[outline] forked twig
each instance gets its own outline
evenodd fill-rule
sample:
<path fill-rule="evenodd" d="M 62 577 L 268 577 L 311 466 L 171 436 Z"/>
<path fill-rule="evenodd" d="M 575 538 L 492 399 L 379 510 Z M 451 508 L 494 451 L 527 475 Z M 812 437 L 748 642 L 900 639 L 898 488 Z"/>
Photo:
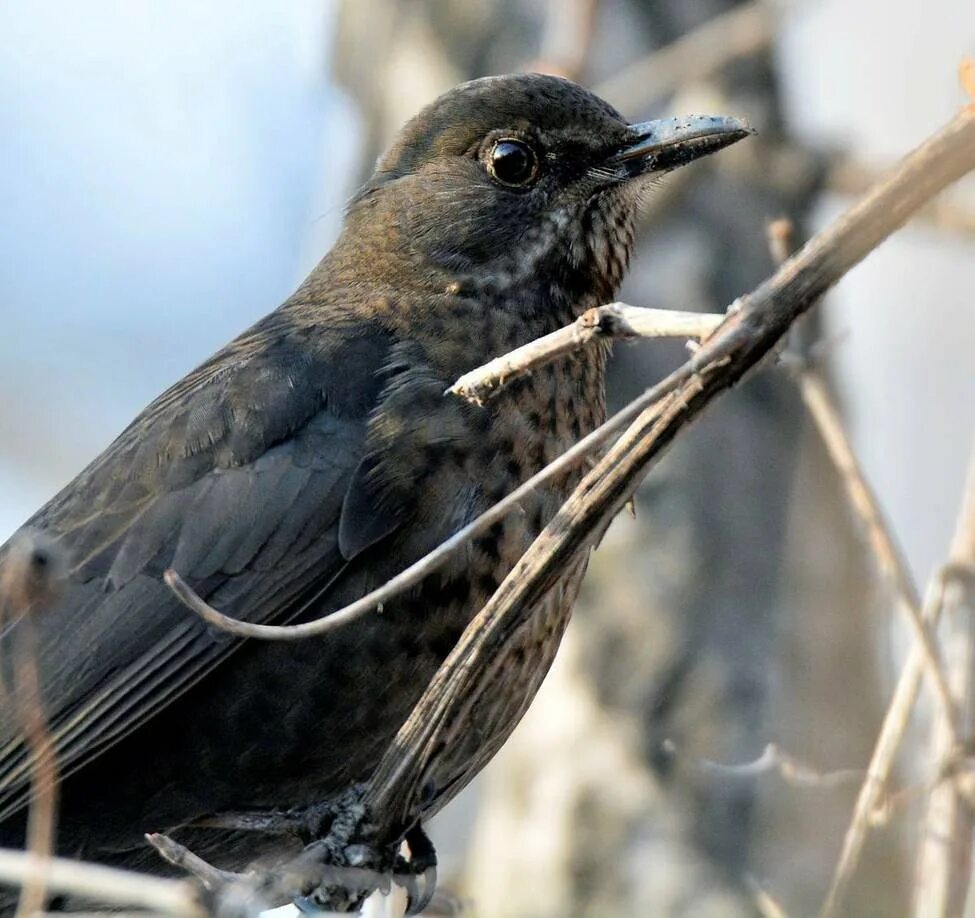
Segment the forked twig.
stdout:
<path fill-rule="evenodd" d="M 645 308 L 617 302 L 588 310 L 574 323 L 542 337 L 497 358 L 463 375 L 446 391 L 480 405 L 497 394 L 509 383 L 527 375 L 569 353 L 580 350 L 594 340 L 620 338 L 658 338 L 671 337 L 704 340 L 715 331 L 724 320 L 725 315 Z"/>
<path fill-rule="evenodd" d="M 914 642 L 902 669 L 875 743 L 864 781 L 859 792 L 850 824 L 844 837 L 841 853 L 822 912 L 823 916 L 833 916 L 841 913 L 841 909 L 871 828 L 877 823 L 876 814 L 882 811 L 888 783 L 896 755 L 904 736 L 919 693 L 924 669 L 923 652 L 918 643 Z M 935 627 L 941 614 L 945 584 L 944 575 L 940 571 L 929 586 L 921 616 L 930 629 Z"/>

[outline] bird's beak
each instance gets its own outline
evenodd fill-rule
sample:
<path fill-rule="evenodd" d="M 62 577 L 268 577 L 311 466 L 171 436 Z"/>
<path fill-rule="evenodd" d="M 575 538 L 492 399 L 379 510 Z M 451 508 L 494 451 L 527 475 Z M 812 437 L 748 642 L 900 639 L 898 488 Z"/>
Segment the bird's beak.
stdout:
<path fill-rule="evenodd" d="M 610 158 L 610 163 L 624 166 L 632 176 L 668 171 L 720 150 L 755 132 L 744 120 L 732 117 L 710 116 L 689 117 L 657 120 L 629 125 L 634 141 Z"/>

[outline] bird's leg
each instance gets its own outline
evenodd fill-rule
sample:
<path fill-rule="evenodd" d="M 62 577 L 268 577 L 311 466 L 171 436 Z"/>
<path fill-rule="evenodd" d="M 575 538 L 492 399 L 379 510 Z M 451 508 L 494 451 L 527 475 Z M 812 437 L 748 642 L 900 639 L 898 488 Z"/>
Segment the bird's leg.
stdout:
<path fill-rule="evenodd" d="M 192 827 L 222 829 L 297 837 L 305 844 L 304 850 L 282 870 L 268 875 L 263 885 L 266 892 L 290 888 L 296 906 L 303 912 L 355 910 L 374 890 L 389 892 L 391 881 L 407 890 L 409 914 L 419 914 L 429 903 L 436 889 L 437 865 L 435 848 L 418 822 L 404 836 L 409 848 L 409 859 L 397 854 L 399 844 L 381 845 L 376 843 L 360 788 L 353 788 L 337 797 L 309 806 L 275 810 L 260 810 L 219 813 L 196 821 Z"/>
<path fill-rule="evenodd" d="M 361 906 L 362 902 L 376 889 L 388 894 L 391 880 L 405 889 L 408 897 L 407 915 L 420 914 L 429 904 L 435 892 L 437 880 L 437 862 L 435 848 L 418 821 L 405 835 L 410 854 L 409 860 L 398 854 L 399 843 L 383 844 L 375 842 L 375 829 L 361 800 L 361 789 L 348 792 L 331 805 L 333 816 L 328 834 L 323 838 L 308 845 L 296 861 L 306 863 L 310 860 L 324 868 L 325 873 L 315 889 L 294 900 L 297 907 L 303 912 L 352 910 Z"/>
<path fill-rule="evenodd" d="M 286 809 L 226 811 L 199 818 L 188 824 L 187 827 L 200 829 L 204 828 L 296 837 L 306 844 L 322 839 L 329 830 L 341 807 L 332 800 L 311 805 Z"/>
<path fill-rule="evenodd" d="M 293 900 L 296 907 L 305 914 L 323 911 L 350 911 L 361 907 L 363 901 L 374 891 L 389 892 L 391 881 L 407 890 L 407 915 L 418 915 L 428 906 L 436 890 L 437 878 L 437 861 L 434 846 L 418 822 L 405 836 L 410 852 L 409 860 L 395 852 L 399 845 L 377 846 L 358 840 L 342 845 L 339 835 L 332 833 L 325 839 L 307 846 L 299 861 L 309 857 L 322 863 L 325 873 L 317 888 Z"/>
<path fill-rule="evenodd" d="M 331 911 L 354 911 L 376 889 L 388 890 L 395 863 L 395 846 L 380 847 L 365 841 L 371 836 L 367 810 L 362 800 L 363 789 L 360 785 L 325 803 L 331 817 L 326 834 L 309 843 L 291 865 L 299 870 L 310 868 L 308 876 L 318 878 L 304 885 L 303 895 L 295 898 L 295 904 L 302 912 Z M 336 877 L 336 869 L 344 874 L 349 867 L 356 877 L 355 884 L 349 884 L 344 876 Z"/>

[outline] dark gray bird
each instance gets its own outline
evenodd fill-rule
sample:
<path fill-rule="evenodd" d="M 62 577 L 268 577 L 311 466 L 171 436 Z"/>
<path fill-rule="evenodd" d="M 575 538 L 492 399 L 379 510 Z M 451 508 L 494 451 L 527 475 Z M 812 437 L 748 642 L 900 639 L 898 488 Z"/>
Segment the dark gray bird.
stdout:
<path fill-rule="evenodd" d="M 735 119 L 697 118 L 629 125 L 612 107 L 571 82 L 543 75 L 479 79 L 448 92 L 409 122 L 350 205 L 339 242 L 289 300 L 156 399 L 100 456 L 25 525 L 49 538 L 70 560 L 66 589 L 53 605 L 33 617 L 43 701 L 64 777 L 57 847 L 68 855 L 149 870 L 164 869 L 143 838 L 146 831 L 168 831 L 225 811 L 309 805 L 367 776 L 459 635 L 578 480 L 572 473 L 553 482 L 418 588 L 328 637 L 293 643 L 242 642 L 209 630 L 163 585 L 162 572 L 172 566 L 208 603 L 251 622 L 287 623 L 324 615 L 381 584 L 480 513 L 598 424 L 603 419 L 603 348 L 570 356 L 510 388 L 485 407 L 443 395 L 459 375 L 614 298 L 630 257 L 638 202 L 652 177 L 738 141 L 748 130 Z M 554 656 L 583 572 L 576 569 L 538 609 L 532 627 L 504 659 L 504 688 L 475 711 L 465 743 L 444 752 L 426 817 L 455 795 L 503 743 L 527 707 Z M 0 846 L 22 845 L 30 772 L 17 718 L 5 709 L 0 724 Z M 241 869 L 263 848 L 253 835 L 197 831 L 198 852 L 224 867 Z M 23 619 L 5 628 L 0 653 L 12 654 Z"/>

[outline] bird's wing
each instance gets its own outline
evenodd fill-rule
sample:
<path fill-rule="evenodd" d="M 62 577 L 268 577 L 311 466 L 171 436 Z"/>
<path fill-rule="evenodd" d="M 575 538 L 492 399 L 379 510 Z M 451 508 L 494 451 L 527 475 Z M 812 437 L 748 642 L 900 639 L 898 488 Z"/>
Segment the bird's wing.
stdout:
<path fill-rule="evenodd" d="M 157 399 L 102 455 L 25 526 L 52 536 L 69 558 L 70 573 L 64 594 L 54 606 L 8 626 L 0 638 L 0 662 L 16 653 L 31 626 L 44 708 L 63 774 L 70 773 L 169 703 L 229 654 L 240 643 L 213 632 L 176 600 L 160 578 L 171 565 L 205 598 L 232 615 L 261 623 L 299 616 L 303 602 L 328 586 L 348 561 L 337 545 L 342 507 L 363 452 L 368 414 L 376 400 L 389 343 L 379 331 L 331 329 L 321 342 L 298 332 L 280 314 L 275 313 Z M 6 704 L 0 715 L 0 820 L 25 805 L 29 767 L 16 711 Z M 395 512 L 371 532 L 372 541 L 396 528 Z"/>

